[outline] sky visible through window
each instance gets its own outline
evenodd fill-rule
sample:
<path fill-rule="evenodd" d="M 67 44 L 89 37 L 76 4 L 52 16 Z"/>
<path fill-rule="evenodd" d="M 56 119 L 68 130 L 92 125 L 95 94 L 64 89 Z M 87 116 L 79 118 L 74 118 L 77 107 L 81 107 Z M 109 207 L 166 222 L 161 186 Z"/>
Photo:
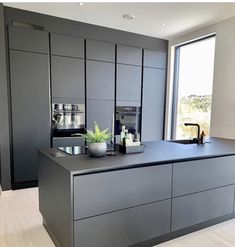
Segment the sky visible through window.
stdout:
<path fill-rule="evenodd" d="M 210 38 L 206 39 L 183 46 L 180 47 L 179 73 L 178 90 L 177 110 L 176 133 L 176 138 L 178 139 L 195 137 L 196 129 L 192 127 L 185 127 L 183 122 L 188 122 L 199 123 L 208 136 L 209 135 L 210 129 L 211 101 L 212 96 L 213 78 L 214 60 L 215 40 L 215 36 Z"/>

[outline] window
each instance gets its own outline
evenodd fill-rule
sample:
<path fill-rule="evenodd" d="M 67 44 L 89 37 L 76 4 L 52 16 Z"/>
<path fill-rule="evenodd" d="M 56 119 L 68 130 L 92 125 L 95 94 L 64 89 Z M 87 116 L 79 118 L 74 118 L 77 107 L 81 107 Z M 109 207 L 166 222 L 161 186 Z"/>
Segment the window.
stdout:
<path fill-rule="evenodd" d="M 206 135 L 210 135 L 210 121 L 212 97 L 213 76 L 214 62 L 215 40 L 215 35 L 195 41 L 176 47 L 175 54 L 174 90 L 174 95 L 172 125 L 172 139 L 179 139 L 192 138 L 197 136 L 197 128 L 190 126 L 184 126 L 184 123 L 197 123 L 201 126 L 201 130 L 205 131 Z"/>

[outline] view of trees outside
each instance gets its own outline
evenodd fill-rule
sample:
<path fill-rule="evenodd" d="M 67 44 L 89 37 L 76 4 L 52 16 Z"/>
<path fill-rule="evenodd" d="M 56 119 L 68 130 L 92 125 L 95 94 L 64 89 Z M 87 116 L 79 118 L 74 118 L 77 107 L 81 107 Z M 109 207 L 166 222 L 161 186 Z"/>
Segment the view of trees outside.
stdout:
<path fill-rule="evenodd" d="M 197 123 L 201 126 L 201 130 L 204 130 L 207 136 L 210 134 L 210 122 L 211 110 L 212 94 L 213 78 L 214 60 L 215 40 L 215 36 L 210 38 L 206 39 L 183 46 L 180 47 L 179 73 L 178 90 L 177 112 L 176 127 L 176 139 L 193 138 L 197 136 L 197 127 L 185 126 L 183 125 L 187 122 L 192 123 Z"/>

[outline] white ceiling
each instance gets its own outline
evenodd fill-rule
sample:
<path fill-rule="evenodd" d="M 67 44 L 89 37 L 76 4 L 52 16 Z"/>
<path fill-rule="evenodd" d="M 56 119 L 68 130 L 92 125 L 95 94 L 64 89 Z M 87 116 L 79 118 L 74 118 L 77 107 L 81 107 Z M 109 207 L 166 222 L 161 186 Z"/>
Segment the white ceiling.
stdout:
<path fill-rule="evenodd" d="M 79 21 L 98 25 L 122 30 L 146 35 L 155 37 L 168 39 L 179 35 L 217 22 L 235 16 L 235 3 L 86 3 L 82 6 L 80 6 L 76 3 L 6 3 L 3 5 L 32 11 Z M 130 21 L 122 18 L 122 15 L 127 13 L 135 15 L 135 19 Z M 165 23 L 165 26 L 161 26 L 160 23 Z"/>

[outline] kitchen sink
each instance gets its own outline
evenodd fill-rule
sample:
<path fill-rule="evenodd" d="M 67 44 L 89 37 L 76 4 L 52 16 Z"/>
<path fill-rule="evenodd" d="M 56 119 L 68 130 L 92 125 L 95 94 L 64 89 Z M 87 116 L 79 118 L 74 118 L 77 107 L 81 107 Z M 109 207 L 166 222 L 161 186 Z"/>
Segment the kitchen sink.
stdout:
<path fill-rule="evenodd" d="M 170 142 L 181 144 L 185 144 L 183 145 L 190 144 L 197 144 L 197 142 L 198 144 L 197 139 L 185 139 L 181 140 L 171 140 L 168 142 Z"/>

